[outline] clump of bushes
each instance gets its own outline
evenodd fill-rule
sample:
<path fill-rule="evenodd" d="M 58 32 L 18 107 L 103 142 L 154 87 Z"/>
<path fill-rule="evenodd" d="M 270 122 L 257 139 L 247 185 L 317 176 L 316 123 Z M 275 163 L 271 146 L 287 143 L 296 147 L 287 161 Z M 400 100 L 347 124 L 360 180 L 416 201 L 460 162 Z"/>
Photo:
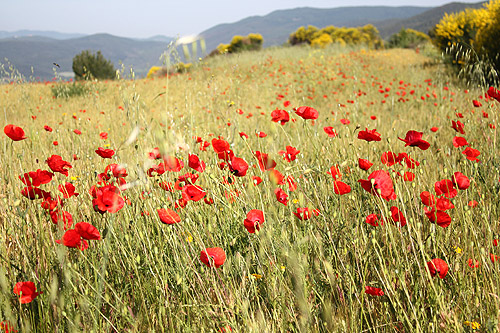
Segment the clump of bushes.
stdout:
<path fill-rule="evenodd" d="M 370 48 L 378 48 L 383 47 L 383 42 L 377 29 L 373 25 L 369 24 L 362 27 L 351 28 L 330 26 L 320 29 L 314 26 L 301 27 L 291 34 L 289 38 L 289 44 L 292 45 L 308 44 L 312 46 L 320 47 L 324 47 L 330 44 L 335 43 L 342 45 L 365 45 Z"/>
<path fill-rule="evenodd" d="M 498 83 L 498 72 L 500 68 L 500 0 L 492 0 L 480 9 L 467 9 L 461 12 L 452 14 L 446 14 L 436 26 L 431 30 L 430 35 L 435 46 L 447 55 L 446 60 L 461 74 L 467 79 L 477 81 L 485 85 L 489 85 Z"/>
<path fill-rule="evenodd" d="M 113 64 L 110 60 L 105 59 L 100 51 L 94 54 L 89 50 L 85 50 L 80 53 L 73 58 L 72 68 L 75 75 L 75 80 L 83 80 L 106 79 L 114 79 L 116 76 L 116 71 Z"/>
<path fill-rule="evenodd" d="M 391 36 L 388 41 L 387 46 L 391 48 L 410 48 L 415 49 L 420 46 L 431 41 L 430 37 L 426 34 L 422 32 L 411 29 L 402 28 L 398 33 Z"/>
<path fill-rule="evenodd" d="M 52 95 L 56 98 L 68 98 L 72 97 L 83 96 L 89 94 L 90 90 L 85 84 L 73 82 L 74 83 L 60 83 L 52 86 L 51 89 Z"/>
<path fill-rule="evenodd" d="M 222 54 L 229 53 L 237 53 L 245 51 L 256 51 L 262 49 L 263 39 L 262 35 L 254 33 L 252 33 L 246 36 L 241 36 L 237 35 L 232 38 L 230 44 L 220 44 L 216 50 L 212 51 L 210 55 Z"/>

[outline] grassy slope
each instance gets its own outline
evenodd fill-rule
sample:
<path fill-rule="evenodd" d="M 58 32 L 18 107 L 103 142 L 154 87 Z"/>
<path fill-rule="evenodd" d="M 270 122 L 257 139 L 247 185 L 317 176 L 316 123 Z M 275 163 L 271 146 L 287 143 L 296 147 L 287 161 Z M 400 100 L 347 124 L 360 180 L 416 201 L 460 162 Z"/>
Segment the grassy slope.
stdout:
<path fill-rule="evenodd" d="M 498 326 L 498 263 L 492 264 L 488 253 L 500 253 L 491 243 L 499 235 L 498 189 L 498 137 L 488 124 L 497 123 L 498 105 L 484 102 L 480 110 L 471 106 L 481 91 L 468 92 L 448 82 L 440 67 L 422 66 L 430 59 L 409 50 L 376 51 L 296 48 L 278 49 L 212 59 L 189 74 L 160 79 L 90 84 L 93 94 L 80 98 L 53 100 L 48 86 L 39 83 L 1 86 L 0 108 L 4 114 L 0 125 L 12 123 L 24 128 L 29 139 L 16 143 L 1 135 L 0 233 L 1 237 L 0 296 L 1 319 L 11 320 L 21 332 L 36 331 L 208 331 L 231 327 L 236 331 L 333 331 L 462 330 L 467 319 L 495 331 Z M 66 199 L 64 209 L 72 214 L 75 222 L 86 221 L 96 226 L 103 236 L 102 241 L 90 241 L 90 248 L 82 252 L 55 243 L 65 231 L 51 222 L 37 201 L 28 201 L 19 194 L 23 186 L 17 175 L 37 169 L 48 169 L 45 160 L 54 153 L 73 164 L 69 174 L 80 196 Z M 251 167 L 247 175 L 227 185 L 228 172 L 219 170 L 212 147 L 200 152 L 193 135 L 208 141 L 220 135 L 230 142 L 235 154 L 256 165 L 252 150 L 268 153 L 284 176 L 292 175 L 299 185 L 295 193 L 280 185 L 291 196 L 287 207 L 277 202 L 267 173 Z M 158 181 L 170 181 L 190 170 L 187 165 L 188 152 L 197 154 L 208 166 L 197 182 L 216 203 L 191 202 L 179 213 L 183 222 L 171 226 L 160 223 L 156 208 L 171 207 L 180 194 L 159 189 Z M 88 191 L 109 162 L 127 164 L 128 183 L 140 178 L 143 183 L 122 193 L 132 202 L 116 214 L 95 214 Z M 379 157 L 386 151 L 405 152 L 420 162 L 414 182 L 395 181 L 397 201 L 381 201 L 364 191 L 358 183 L 376 169 L 404 171 L 403 166 L 385 167 Z M 471 178 L 471 187 L 453 199 L 452 223 L 447 229 L 429 223 L 418 195 L 425 190 L 433 192 L 434 182 L 451 177 L 456 170 Z M 186 165 L 180 174 L 170 172 L 154 179 L 142 176 L 152 162 L 145 157 L 154 146 L 182 159 Z M 291 113 L 295 121 L 282 126 L 270 121 L 270 112 L 287 100 L 295 107 L 309 105 L 320 111 L 318 121 L 305 121 Z M 450 127 L 457 111 L 463 113 L 467 141 L 481 151 L 480 164 L 470 161 L 451 142 L 456 134 Z M 376 228 L 364 223 L 367 215 L 376 212 L 388 217 L 390 205 L 399 206 L 409 223 L 400 229 L 390 222 Z M 11 290 L 16 282 L 32 280 L 43 293 L 30 304 L 20 305 Z M 201 249 L 218 246 L 226 250 L 227 260 L 219 270 L 206 268 L 198 259 Z M 266 219 L 259 234 L 248 234 L 242 223 L 250 209 L 263 209 Z M 419 130 L 432 145 L 427 151 L 406 147 L 399 139 L 409 130 Z M 451 267 L 446 279 L 430 278 L 426 270 L 426 261 L 442 257 Z M 329 170 L 335 163 L 341 167 L 344 182 L 352 186 L 351 194 L 336 196 Z M 320 209 L 320 216 L 300 222 L 291 212 L 305 206 Z M 369 143 L 356 139 L 359 129 L 377 129 L 383 141 Z M 297 160 L 287 164 L 277 153 L 289 144 L 302 151 Z M 112 161 L 99 158 L 93 150 L 106 144 L 118 151 Z M 57 194 L 57 185 L 71 180 L 57 173 L 53 182 L 42 187 Z M 376 298 L 363 293 L 366 285 L 382 288 L 386 295 Z M 358 158 L 368 158 L 375 164 L 367 173 L 357 167 Z M 122 144 L 137 125 L 141 132 L 133 144 Z M 332 125 L 339 135 L 329 139 L 322 127 Z M 478 259 L 481 266 L 473 270 L 466 265 L 469 258 Z M 255 188 L 250 181 L 254 174 L 265 180 Z M 473 199 L 480 203 L 473 210 L 466 204 Z M 110 134 L 105 142 L 98 137 L 103 130 Z M 43 131 L 44 124 L 55 128 L 53 133 Z M 256 138 L 257 130 L 269 134 L 264 138 Z M 239 131 L 249 134 L 248 140 L 240 139 Z M 339 119 L 350 119 L 350 125 L 342 125 Z M 432 126 L 440 127 L 436 133 L 429 131 Z M 404 91 L 406 102 L 398 102 Z M 225 196 L 232 192 L 234 203 Z M 490 115 L 483 119 L 481 109 Z"/>

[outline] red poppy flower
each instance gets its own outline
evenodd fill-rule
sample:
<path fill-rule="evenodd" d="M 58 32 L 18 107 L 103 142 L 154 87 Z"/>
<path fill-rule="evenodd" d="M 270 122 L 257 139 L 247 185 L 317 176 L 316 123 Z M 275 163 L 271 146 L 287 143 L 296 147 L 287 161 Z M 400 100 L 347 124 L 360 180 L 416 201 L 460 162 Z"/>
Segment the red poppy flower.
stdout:
<path fill-rule="evenodd" d="M 351 192 L 351 187 L 343 182 L 338 180 L 336 181 L 334 181 L 334 192 L 339 195 L 343 195 Z"/>
<path fill-rule="evenodd" d="M 269 155 L 256 150 L 255 155 L 258 161 L 260 169 L 263 171 L 268 170 L 275 168 L 277 164 L 276 163 L 274 160 L 269 158 L 268 156 Z"/>
<path fill-rule="evenodd" d="M 482 105 L 479 101 L 475 100 L 473 100 L 473 106 L 476 107 L 481 107 Z"/>
<path fill-rule="evenodd" d="M 288 195 L 280 188 L 276 188 L 274 192 L 278 201 L 279 202 L 286 206 L 287 206 L 288 200 Z"/>
<path fill-rule="evenodd" d="M 476 268 L 480 266 L 480 262 L 478 260 L 474 260 L 471 258 L 469 258 L 468 261 L 468 266 L 471 268 Z"/>
<path fill-rule="evenodd" d="M 335 180 L 341 180 L 342 178 L 342 174 L 338 165 L 333 165 L 327 173 L 328 174 L 330 174 L 333 178 Z"/>
<path fill-rule="evenodd" d="M 110 213 L 115 213 L 122 209 L 124 205 L 124 200 L 120 197 L 118 188 L 112 185 L 107 185 L 96 190 L 96 197 L 93 201 L 94 210 L 95 210 L 102 214 L 106 212 L 106 211 Z"/>
<path fill-rule="evenodd" d="M 453 146 L 456 147 L 460 147 L 464 146 L 469 145 L 469 144 L 465 138 L 456 136 L 453 139 Z"/>
<path fill-rule="evenodd" d="M 14 286 L 13 293 L 21 297 L 19 298 L 21 304 L 26 304 L 31 302 L 39 295 L 43 293 L 44 292 L 37 292 L 36 289 L 34 282 L 28 281 L 24 282 L 19 282 Z"/>
<path fill-rule="evenodd" d="M 102 140 L 106 140 L 108 137 L 108 133 L 105 132 L 101 132 L 99 135 Z"/>
<path fill-rule="evenodd" d="M 400 227 L 404 227 L 405 226 L 407 222 L 406 219 L 403 214 L 396 206 L 392 206 L 390 209 L 391 213 L 392 221 L 396 224 L 400 223 L 399 224 Z"/>
<path fill-rule="evenodd" d="M 161 221 L 162 222 L 166 224 L 172 224 L 179 223 L 181 220 L 178 214 L 174 211 L 170 209 L 163 209 L 163 208 L 157 210 Z"/>
<path fill-rule="evenodd" d="M 468 147 L 461 153 L 465 154 L 467 159 L 473 161 L 479 162 L 479 159 L 476 157 L 480 155 L 480 154 L 479 150 L 474 149 L 470 147 Z"/>
<path fill-rule="evenodd" d="M 428 269 L 431 276 L 434 277 L 437 275 L 442 279 L 447 275 L 449 268 L 447 264 L 444 260 L 437 258 L 435 259 L 430 260 L 432 261 L 427 262 Z"/>
<path fill-rule="evenodd" d="M 182 197 L 186 200 L 198 201 L 202 199 L 206 194 L 206 190 L 205 192 L 201 187 L 194 185 L 187 185 L 183 187 L 182 192 Z"/>
<path fill-rule="evenodd" d="M 366 130 L 358 132 L 358 139 L 364 140 L 368 142 L 375 141 L 381 141 L 381 134 L 377 132 L 376 133 L 376 129 L 370 130 L 369 131 L 366 127 Z"/>
<path fill-rule="evenodd" d="M 82 133 L 80 130 L 76 129 L 74 131 L 75 134 L 79 135 L 83 134 Z"/>
<path fill-rule="evenodd" d="M 21 194 L 28 199 L 32 200 L 39 199 L 45 199 L 49 197 L 50 197 L 50 193 L 43 190 L 39 188 L 35 187 L 28 186 L 21 190 Z"/>
<path fill-rule="evenodd" d="M 256 134 L 257 137 L 262 138 L 267 137 L 267 134 L 265 132 L 261 131 L 257 131 Z"/>
<path fill-rule="evenodd" d="M 328 126 L 323 128 L 324 132 L 330 137 L 336 137 L 338 135 L 336 131 L 334 130 L 332 126 Z"/>
<path fill-rule="evenodd" d="M 48 171 L 37 169 L 37 171 L 25 173 L 23 176 L 19 176 L 19 179 L 27 186 L 39 187 L 41 185 L 51 182 L 52 178 L 54 174 Z"/>
<path fill-rule="evenodd" d="M 77 248 L 83 251 L 87 248 L 88 248 L 88 244 L 84 239 L 82 242 L 81 235 L 74 229 L 69 229 L 71 230 L 67 230 L 63 236 L 62 240 L 56 240 L 57 243 L 60 244 L 62 243 L 65 246 L 71 248 Z"/>
<path fill-rule="evenodd" d="M 363 159 L 359 158 L 358 163 L 359 168 L 366 171 L 367 170 L 372 166 L 373 166 L 373 162 L 372 164 L 369 160 L 365 159 Z"/>
<path fill-rule="evenodd" d="M 216 248 L 207 248 L 200 253 L 200 261 L 202 262 L 209 267 L 213 267 L 217 268 L 224 264 L 226 257 L 226 255 L 223 249 L 218 247 L 214 247 Z"/>
<path fill-rule="evenodd" d="M 264 223 L 264 215 L 262 211 L 257 209 L 253 209 L 247 213 L 246 218 L 244 221 L 244 225 L 248 232 L 251 233 L 255 233 L 256 230 L 260 230 L 260 226 Z"/>
<path fill-rule="evenodd" d="M 350 120 L 346 119 L 340 119 L 340 121 L 343 125 L 347 125 L 350 124 Z"/>
<path fill-rule="evenodd" d="M 198 156 L 193 154 L 189 154 L 188 162 L 188 166 L 193 169 L 199 172 L 204 172 L 206 165 L 204 161 L 200 160 Z"/>
<path fill-rule="evenodd" d="M 148 153 L 148 158 L 151 159 L 160 159 L 161 157 L 161 155 L 158 147 L 157 147 L 152 150 L 152 151 Z"/>
<path fill-rule="evenodd" d="M 259 185 L 262 181 L 262 179 L 260 177 L 256 176 L 252 176 L 252 182 L 254 185 L 255 186 Z"/>
<path fill-rule="evenodd" d="M 471 200 L 470 202 L 469 200 L 468 207 L 469 205 L 472 209 L 473 208 L 477 207 L 479 203 L 475 200 Z"/>
<path fill-rule="evenodd" d="M 110 149 L 105 149 L 101 147 L 94 151 L 101 157 L 103 158 L 107 158 L 111 159 L 114 154 L 115 154 L 114 150 Z"/>
<path fill-rule="evenodd" d="M 391 200 L 396 200 L 397 197 L 394 191 L 394 186 L 391 178 L 388 172 L 384 170 L 378 170 L 373 172 L 368 176 L 368 180 L 359 180 L 363 188 L 370 193 L 374 195 L 379 196 L 388 201 Z"/>
<path fill-rule="evenodd" d="M 400 138 L 398 137 L 401 141 L 405 142 L 405 147 L 408 146 L 421 148 L 419 149 L 423 150 L 427 150 L 430 146 L 429 142 L 422 140 L 423 132 L 420 132 L 411 130 L 406 133 L 406 135 L 405 139 Z"/>
<path fill-rule="evenodd" d="M 286 179 L 287 182 L 289 186 L 289 190 L 290 192 L 294 192 L 297 188 L 297 184 L 294 179 L 293 176 L 289 175 Z"/>
<path fill-rule="evenodd" d="M 284 185 L 285 183 L 284 177 L 282 173 L 275 169 L 271 169 L 269 173 L 269 180 L 273 183 L 277 185 Z"/>
<path fill-rule="evenodd" d="M 420 163 L 412 158 L 407 154 L 403 152 L 403 153 L 398 154 L 398 156 L 396 160 L 396 162 L 400 162 L 404 160 L 406 165 L 409 169 L 414 169 L 415 167 L 420 165 Z"/>
<path fill-rule="evenodd" d="M 384 152 L 381 157 L 381 162 L 385 165 L 389 166 L 389 167 L 394 165 L 395 164 L 400 162 L 400 159 L 398 159 L 398 155 L 390 151 L 386 152 Z"/>
<path fill-rule="evenodd" d="M 440 129 L 437 127 L 432 127 L 430 130 L 433 132 L 436 132 Z"/>
<path fill-rule="evenodd" d="M 455 172 L 453 178 L 452 176 L 452 181 L 453 183 L 458 189 L 463 190 L 467 189 L 470 185 L 470 181 L 465 175 L 460 172 Z"/>
<path fill-rule="evenodd" d="M 404 181 L 410 181 L 408 182 L 414 181 L 415 177 L 415 174 L 411 172 L 405 171 L 403 177 Z"/>
<path fill-rule="evenodd" d="M 437 199 L 436 206 L 435 206 L 437 210 L 441 211 L 445 211 L 451 209 L 452 209 L 455 207 L 451 202 L 450 200 L 444 197 L 442 197 Z"/>
<path fill-rule="evenodd" d="M 452 181 L 448 179 L 444 179 L 440 181 L 435 183 L 435 191 L 437 196 L 443 195 L 447 197 L 448 198 L 454 198 L 458 193 L 458 192 L 455 188 Z"/>
<path fill-rule="evenodd" d="M 384 292 L 379 288 L 369 286 L 365 286 L 365 293 L 374 296 L 383 296 L 384 294 Z"/>
<path fill-rule="evenodd" d="M 300 220 L 309 220 L 313 215 L 315 216 L 319 216 L 319 210 L 315 209 L 310 209 L 307 207 L 300 207 L 302 208 L 297 208 L 297 211 L 292 213 Z"/>
<path fill-rule="evenodd" d="M 75 229 L 80 235 L 83 239 L 90 240 L 100 240 L 101 236 L 99 232 L 96 227 L 89 223 L 85 222 L 80 222 L 75 224 Z"/>
<path fill-rule="evenodd" d="M 492 263 L 494 263 L 500 259 L 500 256 L 495 255 L 491 253 L 490 254 L 490 259 Z"/>
<path fill-rule="evenodd" d="M 383 223 L 383 221 L 380 217 L 380 215 L 375 214 L 371 214 L 367 216 L 365 221 L 366 223 L 376 227 L 379 226 L 378 220 L 382 226 Z"/>
<path fill-rule="evenodd" d="M 10 322 L 5 320 L 1 322 L 0 323 L 0 331 L 2 331 L 6 333 L 16 333 L 19 331 L 14 329 L 14 325 Z"/>
<path fill-rule="evenodd" d="M 275 109 L 277 110 L 272 111 L 271 115 L 273 123 L 274 122 L 278 122 L 282 125 L 283 125 L 289 121 L 289 115 L 287 111 L 283 110 Z"/>
<path fill-rule="evenodd" d="M 288 162 L 294 161 L 296 158 L 296 157 L 300 152 L 300 150 L 298 150 L 294 147 L 290 146 L 286 146 L 286 151 L 281 150 L 277 153 L 283 156 L 284 160 L 285 160 Z"/>
<path fill-rule="evenodd" d="M 462 134 L 465 134 L 464 128 L 464 124 L 459 121 L 452 121 L 452 128 L 456 131 Z"/>
<path fill-rule="evenodd" d="M 249 167 L 248 163 L 243 159 L 241 158 L 235 157 L 233 156 L 230 163 L 228 164 L 230 170 L 232 174 L 238 177 L 242 177 L 245 176 Z"/>
<path fill-rule="evenodd" d="M 318 111 L 311 107 L 306 106 L 302 106 L 298 108 L 295 111 L 296 114 L 306 120 L 309 119 L 317 119 L 319 115 Z"/>
<path fill-rule="evenodd" d="M 173 156 L 172 156 L 163 157 L 163 158 L 165 169 L 165 171 L 180 172 L 184 165 L 183 161 Z"/>
<path fill-rule="evenodd" d="M 52 128 L 47 125 L 45 125 L 44 127 L 44 131 L 45 130 L 49 132 L 52 132 L 54 130 Z"/>
<path fill-rule="evenodd" d="M 49 157 L 46 161 L 50 169 L 54 172 L 58 172 L 65 175 L 66 176 L 68 176 L 68 170 L 72 168 L 71 164 L 69 162 L 65 161 L 58 155 L 51 155 L 53 156 Z"/>
<path fill-rule="evenodd" d="M 218 155 L 218 158 L 222 160 L 229 161 L 234 155 L 233 151 L 230 148 L 230 146 L 228 142 L 222 139 L 218 139 L 214 138 L 212 141 L 212 146 L 214 150 Z"/>
<path fill-rule="evenodd" d="M 57 225 L 61 220 L 63 222 L 64 230 L 70 229 L 73 224 L 73 218 L 71 214 L 69 212 L 60 210 L 59 209 L 55 209 L 55 210 L 50 211 L 50 216 L 53 223 Z"/>
<path fill-rule="evenodd" d="M 19 141 L 23 140 L 27 138 L 23 129 L 20 127 L 11 124 L 4 126 L 4 132 L 8 137 L 14 141 Z"/>
<path fill-rule="evenodd" d="M 500 102 L 500 91 L 494 88 L 495 87 L 490 87 L 487 92 L 488 96 L 495 99 L 499 102 Z"/>
<path fill-rule="evenodd" d="M 71 197 L 74 196 L 76 197 L 80 194 L 75 192 L 75 188 L 73 184 L 69 183 L 65 183 L 64 185 L 60 184 L 58 187 L 58 190 L 62 193 L 64 198 L 66 199 Z"/>
<path fill-rule="evenodd" d="M 434 195 L 427 191 L 425 191 L 420 194 L 420 196 L 421 200 L 424 205 L 431 207 L 435 205 L 437 201 Z"/>
<path fill-rule="evenodd" d="M 451 217 L 445 211 L 437 210 L 434 206 L 430 212 L 428 209 L 424 208 L 425 214 L 432 223 L 436 223 L 439 226 L 444 228 L 448 227 L 451 223 Z"/>

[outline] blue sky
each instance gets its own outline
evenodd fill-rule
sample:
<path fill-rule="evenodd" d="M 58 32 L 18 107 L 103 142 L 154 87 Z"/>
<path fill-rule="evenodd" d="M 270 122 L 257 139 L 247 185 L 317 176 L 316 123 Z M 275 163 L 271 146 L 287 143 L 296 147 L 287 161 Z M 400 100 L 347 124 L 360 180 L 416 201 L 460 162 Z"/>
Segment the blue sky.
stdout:
<path fill-rule="evenodd" d="M 0 30 L 13 31 L 25 29 L 34 30 L 50 30 L 62 32 L 91 34 L 96 33 L 108 33 L 120 36 L 140 38 L 156 35 L 164 35 L 173 37 L 196 34 L 217 24 L 235 22 L 246 17 L 254 15 L 264 15 L 278 9 L 287 9 L 306 6 L 310 7 L 329 8 L 351 6 L 373 6 L 377 5 L 392 6 L 415 6 L 434 7 L 454 1 L 428 0 L 413 1 L 401 0 L 397 1 L 387 0 L 376 0 L 372 1 L 362 0 L 339 1 L 319 0 L 300 1 L 296 0 L 258 0 L 248 1 L 226 0 L 144 0 L 140 1 L 126 0 L 0 0 Z M 461 2 L 475 3 L 479 1 L 471 1 L 461 0 Z"/>

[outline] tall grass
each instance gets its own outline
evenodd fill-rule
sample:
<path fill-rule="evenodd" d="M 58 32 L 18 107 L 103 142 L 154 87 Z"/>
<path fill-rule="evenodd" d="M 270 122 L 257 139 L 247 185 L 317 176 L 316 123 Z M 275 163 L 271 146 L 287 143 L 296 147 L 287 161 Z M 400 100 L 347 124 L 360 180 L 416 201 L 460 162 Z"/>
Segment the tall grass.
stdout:
<path fill-rule="evenodd" d="M 491 242 L 499 236 L 499 164 L 497 129 L 499 104 L 482 100 L 483 108 L 474 109 L 471 102 L 485 92 L 478 89 L 465 92 L 434 67 L 423 66 L 429 59 L 410 50 L 371 51 L 330 47 L 325 49 L 283 48 L 211 58 L 196 65 L 189 73 L 159 79 L 125 80 L 91 83 L 92 93 L 65 99 L 53 99 L 50 84 L 20 83 L 1 86 L 2 126 L 13 123 L 25 129 L 28 140 L 13 142 L 5 136 L 0 139 L 1 167 L 0 206 L 0 320 L 9 320 L 20 332 L 229 331 L 271 332 L 276 331 L 470 331 L 473 321 L 484 331 L 498 331 L 499 294 L 498 262 L 492 263 L 488 254 L 500 252 Z M 17 176 L 38 169 L 48 170 L 45 160 L 55 153 L 73 165 L 68 178 L 60 174 L 42 188 L 58 194 L 57 186 L 71 180 L 80 196 L 65 200 L 64 210 L 72 214 L 75 222 L 86 221 L 97 227 L 103 237 L 83 252 L 55 243 L 65 233 L 61 225 L 55 226 L 37 201 L 30 201 L 19 194 L 24 186 Z M 188 153 L 196 154 L 208 165 L 197 182 L 215 203 L 191 202 L 179 212 L 182 222 L 172 225 L 161 224 L 156 209 L 173 208 L 180 192 L 166 192 L 157 185 L 161 181 L 175 182 L 180 175 L 194 171 L 187 166 Z M 434 182 L 451 177 L 458 170 L 470 178 L 471 186 L 453 199 L 452 224 L 445 229 L 429 222 L 419 197 L 421 191 L 434 191 Z M 135 185 L 122 193 L 131 202 L 115 214 L 94 212 L 89 189 L 98 182 L 97 176 L 110 162 L 126 165 L 128 182 Z M 220 135 L 229 142 L 234 153 L 251 164 L 247 176 L 227 181 L 230 174 L 218 167 L 219 161 L 211 146 L 201 152 L 195 136 L 209 142 Z M 391 171 L 398 200 L 384 201 L 363 190 L 358 181 L 378 169 L 415 172 L 414 182 L 405 182 Z M 276 187 L 259 168 L 253 151 L 268 153 L 277 163 L 276 169 L 295 178 L 299 189 L 289 192 L 288 206 L 278 203 L 273 191 Z M 146 170 L 153 164 L 146 155 L 155 147 L 184 161 L 185 167 L 180 173 L 168 172 L 161 176 L 146 177 Z M 467 141 L 480 152 L 480 164 L 466 159 L 462 148 L 453 148 L 451 122 L 458 112 L 463 114 Z M 291 112 L 293 120 L 283 126 L 270 121 L 274 108 L 290 109 L 304 105 L 316 108 L 320 115 L 317 121 L 305 121 Z M 368 214 L 377 213 L 388 219 L 391 205 L 400 208 L 409 223 L 401 229 L 389 222 L 376 228 L 364 222 Z M 381 163 L 382 152 L 406 152 L 422 164 L 413 171 L 398 165 L 389 168 Z M 17 281 L 33 281 L 42 293 L 30 304 L 21 304 L 11 290 Z M 198 258 L 206 247 L 222 247 L 228 255 L 225 264 L 218 269 L 205 267 Z M 249 234 L 242 224 L 249 210 L 262 209 L 266 218 L 259 233 Z M 432 146 L 424 152 L 400 142 L 409 129 L 421 131 Z M 337 163 L 352 191 L 342 197 L 334 193 L 333 178 L 326 172 Z M 431 278 L 426 263 L 435 257 L 445 260 L 451 269 L 445 279 Z M 383 141 L 370 143 L 357 139 L 358 131 L 377 128 Z M 320 215 L 303 222 L 292 214 L 299 207 L 318 208 Z M 277 152 L 290 145 L 302 151 L 296 160 L 288 164 Z M 112 160 L 102 160 L 93 150 L 106 145 L 117 151 Z M 375 164 L 368 172 L 357 168 L 358 158 L 367 158 Z M 365 294 L 365 286 L 380 287 L 385 295 L 377 297 Z M 330 139 L 322 129 L 332 125 L 339 135 Z M 477 259 L 481 265 L 473 270 L 467 263 L 469 258 Z M 264 181 L 255 187 L 249 176 L 260 176 Z M 129 138 L 136 127 L 141 131 L 136 138 Z M 254 135 L 262 130 L 268 135 L 262 139 Z M 107 140 L 100 139 L 100 132 L 110 133 Z M 472 209 L 468 204 L 473 199 L 480 204 Z M 50 125 L 55 131 L 45 132 L 43 126 Z M 342 125 L 340 119 L 350 119 L 350 124 Z"/>

